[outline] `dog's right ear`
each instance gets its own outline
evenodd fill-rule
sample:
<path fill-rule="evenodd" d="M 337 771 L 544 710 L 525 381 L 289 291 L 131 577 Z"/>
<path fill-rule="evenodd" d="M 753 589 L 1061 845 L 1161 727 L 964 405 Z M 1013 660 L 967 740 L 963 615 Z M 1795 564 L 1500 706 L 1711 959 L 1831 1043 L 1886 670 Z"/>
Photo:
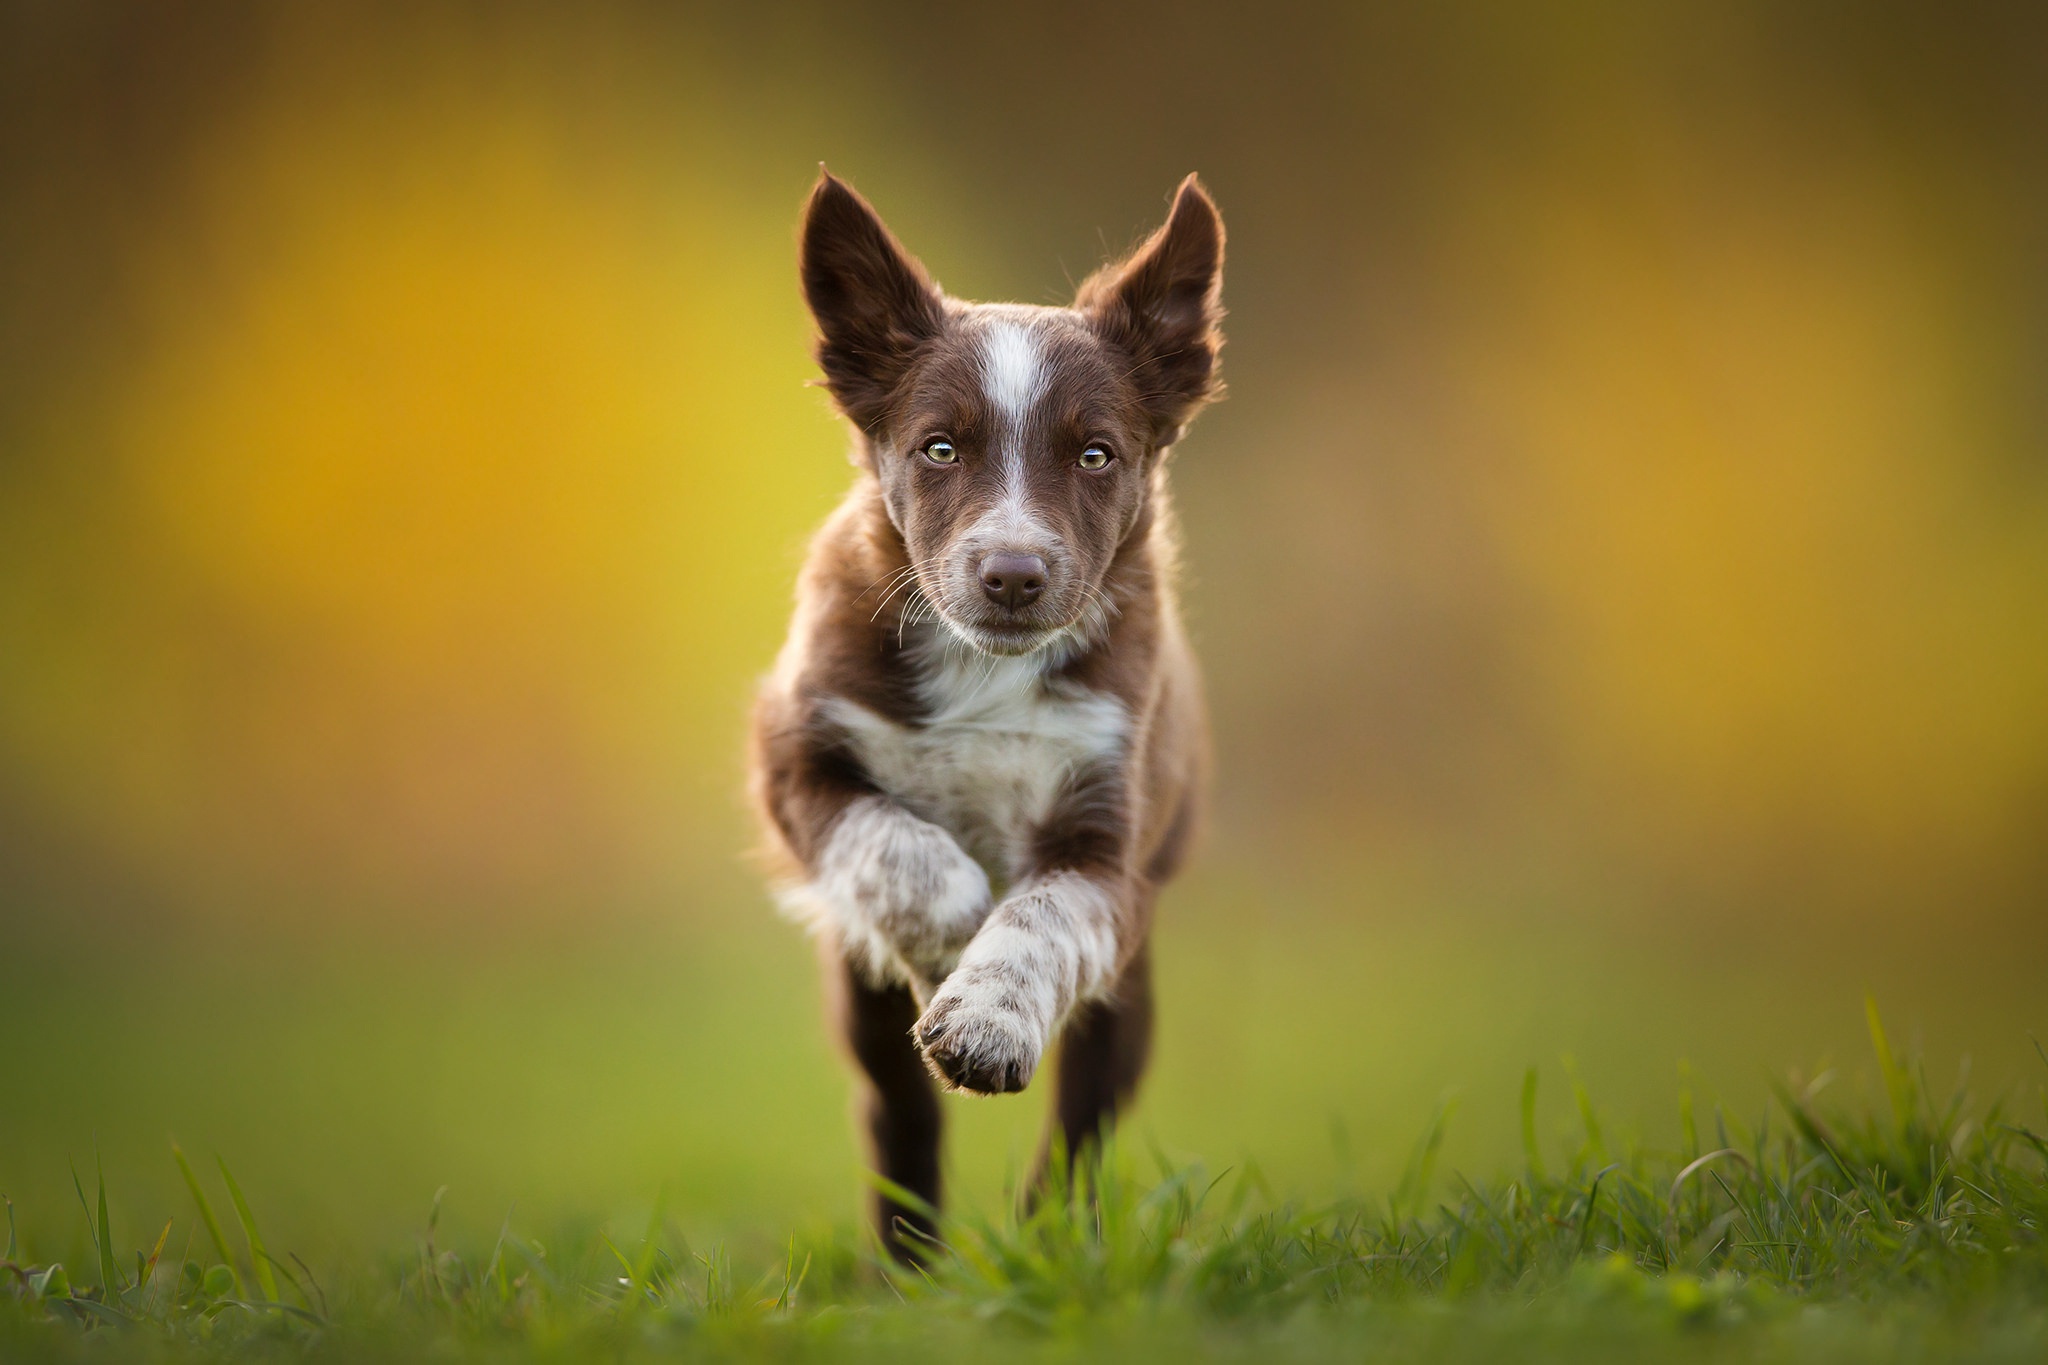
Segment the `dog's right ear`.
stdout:
<path fill-rule="evenodd" d="M 888 398 L 903 378 L 917 349 L 938 335 L 944 321 L 940 293 L 920 264 L 902 248 L 872 208 L 854 190 L 822 168 L 805 212 L 800 253 L 801 278 L 806 299 L 821 332 L 816 353 L 828 386 L 842 411 L 864 430 L 872 429 L 884 415 Z"/>

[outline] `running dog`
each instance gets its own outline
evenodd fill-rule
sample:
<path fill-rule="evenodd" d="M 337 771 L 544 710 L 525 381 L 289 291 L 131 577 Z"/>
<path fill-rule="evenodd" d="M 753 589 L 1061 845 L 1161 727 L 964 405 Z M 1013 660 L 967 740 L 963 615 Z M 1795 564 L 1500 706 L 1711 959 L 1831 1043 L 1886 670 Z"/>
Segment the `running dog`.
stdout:
<path fill-rule="evenodd" d="M 752 735 L 752 788 L 780 868 L 782 901 L 822 940 L 836 1012 L 862 1077 L 873 1168 L 929 1208 L 940 1203 L 940 1087 L 985 1095 L 1024 1090 L 1057 1040 L 1056 1097 L 1046 1150 L 1081 1155 L 1132 1095 L 1147 1057 L 1153 1013 L 1147 947 L 1155 895 L 1181 864 L 1197 820 L 1208 752 L 1199 674 L 1177 611 L 1168 454 L 1198 410 L 1217 396 L 1223 223 L 1195 176 L 1180 184 L 1166 222 L 1129 257 L 1095 272 L 1066 307 L 971 303 L 947 296 L 852 188 L 822 171 L 804 212 L 799 263 L 826 388 L 853 430 L 854 485 L 809 546 L 788 640 L 759 695 Z M 911 1260 L 932 1229 L 923 1211 L 883 1192 L 874 1201 L 878 1232 L 894 1255 Z"/>

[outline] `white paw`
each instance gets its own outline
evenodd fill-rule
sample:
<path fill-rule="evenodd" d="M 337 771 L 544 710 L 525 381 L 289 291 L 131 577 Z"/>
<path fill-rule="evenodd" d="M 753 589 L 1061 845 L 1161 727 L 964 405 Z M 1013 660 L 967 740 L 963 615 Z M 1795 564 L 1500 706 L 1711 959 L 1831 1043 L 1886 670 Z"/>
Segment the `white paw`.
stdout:
<path fill-rule="evenodd" d="M 946 980 L 915 1027 L 913 1035 L 934 1073 L 950 1087 L 985 1095 L 1022 1091 L 1035 1073 L 1046 1044 L 1047 1029 L 1033 1003 L 1031 989 L 991 965 L 969 965 Z"/>
<path fill-rule="evenodd" d="M 922 983 L 943 980 L 988 914 L 993 900 L 986 872 L 965 853 L 949 833 L 881 797 L 866 797 L 850 805 L 834 828 L 819 859 L 813 893 L 825 901 L 845 949 L 881 976 L 896 962 Z"/>

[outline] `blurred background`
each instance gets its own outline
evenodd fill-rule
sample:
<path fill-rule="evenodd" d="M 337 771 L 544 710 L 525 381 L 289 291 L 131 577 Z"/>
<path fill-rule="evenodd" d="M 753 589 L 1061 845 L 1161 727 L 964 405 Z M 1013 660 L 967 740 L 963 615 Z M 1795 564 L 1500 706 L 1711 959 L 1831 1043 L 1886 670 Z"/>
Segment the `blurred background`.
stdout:
<path fill-rule="evenodd" d="M 1858 1085 L 1866 989 L 1945 1083 L 1968 1054 L 1979 1090 L 2038 1085 L 2048 972 L 2048 15 L 2038 8 L 1769 3 L 1366 6 L 123 5 L 15 0 L 0 29 L 0 1190 L 54 1227 L 95 1144 L 135 1218 L 175 1200 L 165 1135 L 226 1156 L 293 1245 L 371 1244 L 417 1222 L 442 1183 L 454 1217 L 607 1217 L 666 1186 L 686 1225 L 742 1235 L 851 1220 L 858 1160 L 802 937 L 775 919 L 750 864 L 738 758 L 748 693 L 781 639 L 802 542 L 848 484 L 847 437 L 815 387 L 793 264 L 795 216 L 821 159 L 862 189 L 953 293 L 1049 303 L 1159 220 L 1180 176 L 1200 171 L 1230 224 L 1228 395 L 1175 456 L 1192 573 L 1187 603 L 1212 688 L 1222 775 L 1209 847 L 1164 906 L 1159 1061 L 1136 1127 L 1170 1154 L 1257 1164 L 1280 1192 L 1383 1187 L 1446 1095 L 1458 1098 L 1446 1163 L 1479 1170 L 1510 1149 L 1521 1070 L 1543 1067 L 1546 1121 L 1566 1122 L 1565 1054 L 1622 1128 L 1669 1139 L 1681 1077 L 1748 1115 L 1775 1071 L 1836 1063 Z M 1039 1099 L 955 1105 L 958 1187 L 990 1203 L 1034 1143 Z"/>

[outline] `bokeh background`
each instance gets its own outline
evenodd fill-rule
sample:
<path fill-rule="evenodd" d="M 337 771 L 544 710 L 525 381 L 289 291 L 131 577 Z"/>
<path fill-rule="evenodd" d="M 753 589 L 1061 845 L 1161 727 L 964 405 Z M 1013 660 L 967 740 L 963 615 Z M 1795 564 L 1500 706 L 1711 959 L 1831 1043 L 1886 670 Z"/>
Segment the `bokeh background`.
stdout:
<path fill-rule="evenodd" d="M 1566 1124 L 1565 1055 L 1622 1130 L 1668 1136 L 1681 1081 L 1752 1114 L 1773 1072 L 1835 1064 L 1858 1085 L 1866 989 L 1945 1082 L 1967 1054 L 1980 1090 L 2040 1083 L 2029 1035 L 2048 1024 L 2048 11 L 1878 4 L 529 6 L 16 3 L 0 28 L 0 1184 L 32 1223 L 65 1221 L 69 1162 L 103 1154 L 121 1217 L 157 1214 L 177 1197 L 165 1136 L 227 1156 L 284 1243 L 382 1246 L 447 1184 L 451 1220 L 607 1218 L 664 1188 L 685 1226 L 743 1236 L 851 1220 L 858 1163 L 801 936 L 775 919 L 750 867 L 738 758 L 748 691 L 780 641 L 801 544 L 847 484 L 846 436 L 814 387 L 793 267 L 794 217 L 821 158 L 861 188 L 955 293 L 1047 303 L 1158 220 L 1179 177 L 1198 169 L 1230 224 L 1228 396 L 1177 453 L 1194 626 L 1212 684 L 1222 777 L 1208 849 L 1164 907 L 1159 1063 L 1135 1128 L 1171 1155 L 1257 1164 L 1280 1193 L 1383 1186 L 1446 1096 L 1456 1100 L 1447 1161 L 1480 1170 L 1510 1148 L 1522 1068 L 1543 1067 L 1546 1126 Z M 954 1105 L 958 1187 L 990 1204 L 1033 1145 L 1038 1099 Z"/>

